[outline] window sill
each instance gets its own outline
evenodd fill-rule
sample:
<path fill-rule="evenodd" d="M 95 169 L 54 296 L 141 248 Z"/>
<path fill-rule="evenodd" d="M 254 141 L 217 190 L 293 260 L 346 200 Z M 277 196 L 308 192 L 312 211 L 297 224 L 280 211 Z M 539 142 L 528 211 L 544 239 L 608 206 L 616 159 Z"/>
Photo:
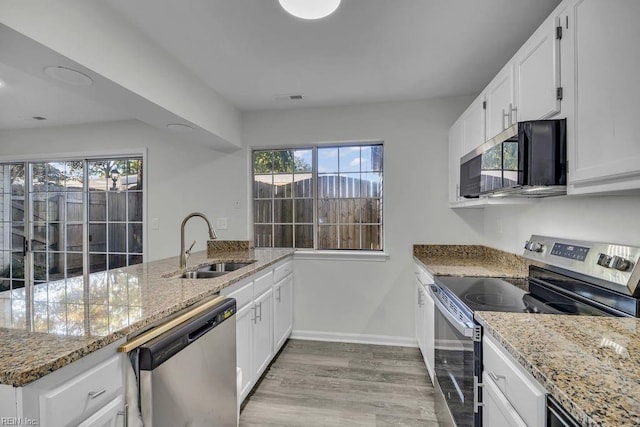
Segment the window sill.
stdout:
<path fill-rule="evenodd" d="M 320 250 L 296 250 L 294 257 L 295 259 L 345 261 L 366 261 L 383 262 L 389 259 L 389 254 L 385 252 L 361 251 L 342 251 Z"/>

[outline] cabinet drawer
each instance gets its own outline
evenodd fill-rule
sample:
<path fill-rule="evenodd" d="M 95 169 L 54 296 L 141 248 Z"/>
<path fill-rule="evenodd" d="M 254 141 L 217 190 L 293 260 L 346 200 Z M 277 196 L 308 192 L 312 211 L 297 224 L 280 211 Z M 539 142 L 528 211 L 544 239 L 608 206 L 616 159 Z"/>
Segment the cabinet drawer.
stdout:
<path fill-rule="evenodd" d="M 486 336 L 483 339 L 483 357 L 484 371 L 491 379 L 528 426 L 544 426 L 546 397 L 545 391 L 533 377 L 528 373 L 490 337 Z"/>
<path fill-rule="evenodd" d="M 89 416 L 112 400 L 117 395 L 123 393 L 123 355 L 117 355 L 70 380 L 40 396 L 39 401 L 41 425 L 47 427 L 69 425 Z"/>
<path fill-rule="evenodd" d="M 235 298 L 238 311 L 247 304 L 250 303 L 253 298 L 254 286 L 254 282 L 249 282 L 242 287 L 229 293 L 223 294 L 228 297 Z"/>
<path fill-rule="evenodd" d="M 287 261 L 282 265 L 274 269 L 274 283 L 278 283 L 279 282 L 284 278 L 293 272 L 293 264 L 291 261 Z"/>
<path fill-rule="evenodd" d="M 262 275 L 254 280 L 254 295 L 256 298 L 263 294 L 266 291 L 272 287 L 274 283 L 273 280 L 273 271 L 269 271 L 268 273 Z"/>

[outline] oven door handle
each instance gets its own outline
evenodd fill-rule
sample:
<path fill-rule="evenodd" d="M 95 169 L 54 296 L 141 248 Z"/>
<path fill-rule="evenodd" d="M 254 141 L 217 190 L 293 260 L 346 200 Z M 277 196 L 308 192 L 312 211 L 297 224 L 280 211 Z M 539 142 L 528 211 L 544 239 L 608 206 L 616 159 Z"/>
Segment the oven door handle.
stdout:
<path fill-rule="evenodd" d="M 434 293 L 434 303 L 438 310 L 456 330 L 466 337 L 474 337 L 474 330 L 473 325 L 469 325 L 469 324 L 458 319 L 452 314 L 448 311 L 439 299 L 435 295 L 437 293 L 437 289 L 434 289 L 432 285 L 431 290 L 433 295 Z"/>

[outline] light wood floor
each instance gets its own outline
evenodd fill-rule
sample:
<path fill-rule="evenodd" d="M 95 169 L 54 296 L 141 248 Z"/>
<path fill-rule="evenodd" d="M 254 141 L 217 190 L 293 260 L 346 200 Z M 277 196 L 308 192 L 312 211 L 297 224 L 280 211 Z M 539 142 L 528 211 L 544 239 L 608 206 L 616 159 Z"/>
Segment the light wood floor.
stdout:
<path fill-rule="evenodd" d="M 434 390 L 427 373 L 419 349 L 411 348 L 295 340 L 289 340 L 252 394 L 246 400 L 240 418 L 240 427 L 267 426 L 323 426 L 408 426 L 437 427 L 434 404 Z"/>

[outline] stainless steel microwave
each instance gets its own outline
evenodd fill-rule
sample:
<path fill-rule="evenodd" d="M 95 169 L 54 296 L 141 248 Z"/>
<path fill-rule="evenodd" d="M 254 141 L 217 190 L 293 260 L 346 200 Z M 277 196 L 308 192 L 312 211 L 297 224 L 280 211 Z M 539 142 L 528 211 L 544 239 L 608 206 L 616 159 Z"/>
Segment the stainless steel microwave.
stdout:
<path fill-rule="evenodd" d="M 566 194 L 566 119 L 519 122 L 461 158 L 460 173 L 460 196 L 467 198 L 477 198 L 482 195 L 497 196 L 532 197 L 541 197 Z"/>

